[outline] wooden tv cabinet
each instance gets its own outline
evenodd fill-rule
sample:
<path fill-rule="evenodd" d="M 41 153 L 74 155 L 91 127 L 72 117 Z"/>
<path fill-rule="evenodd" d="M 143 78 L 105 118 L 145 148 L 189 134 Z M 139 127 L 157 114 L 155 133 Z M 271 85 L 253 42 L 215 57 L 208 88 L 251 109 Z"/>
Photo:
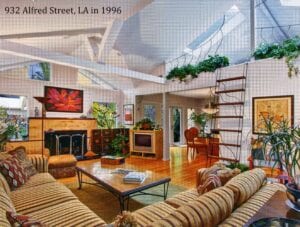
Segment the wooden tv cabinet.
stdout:
<path fill-rule="evenodd" d="M 162 158 L 163 150 L 163 131 L 161 130 L 130 130 L 130 134 L 129 138 L 130 144 L 130 155 L 133 157 L 152 158 L 156 159 L 160 159 Z M 151 147 L 149 147 L 135 146 L 135 135 L 150 135 L 151 137 Z"/>

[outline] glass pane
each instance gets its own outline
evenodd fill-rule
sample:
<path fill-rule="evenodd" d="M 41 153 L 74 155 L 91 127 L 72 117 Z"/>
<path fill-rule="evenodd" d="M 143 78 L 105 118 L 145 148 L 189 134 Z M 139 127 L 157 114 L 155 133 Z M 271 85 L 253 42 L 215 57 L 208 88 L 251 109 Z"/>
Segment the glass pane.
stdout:
<path fill-rule="evenodd" d="M 28 74 L 30 79 L 39 80 L 49 81 L 50 79 L 50 64 L 45 62 L 42 62 L 38 63 L 29 65 L 28 70 Z"/>
<path fill-rule="evenodd" d="M 156 110 L 155 105 L 150 104 L 146 104 L 145 106 L 144 104 L 144 117 L 147 118 L 151 119 L 154 123 L 155 122 L 156 116 Z"/>
<path fill-rule="evenodd" d="M 0 121 L 5 123 L 9 126 L 8 129 L 9 130 L 8 135 L 10 139 L 23 139 L 27 137 L 28 135 L 28 114 L 27 101 L 27 97 L 21 96 L 10 95 L 0 94 L 0 101 L 1 117 Z"/>

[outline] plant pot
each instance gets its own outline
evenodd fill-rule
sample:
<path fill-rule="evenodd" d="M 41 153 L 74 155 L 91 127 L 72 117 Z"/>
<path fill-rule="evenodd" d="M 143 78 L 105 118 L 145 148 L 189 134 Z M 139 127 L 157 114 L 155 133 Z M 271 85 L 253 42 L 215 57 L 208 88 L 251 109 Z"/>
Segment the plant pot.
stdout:
<path fill-rule="evenodd" d="M 147 123 L 143 123 L 141 127 L 142 130 L 150 130 L 151 129 L 151 125 Z"/>
<path fill-rule="evenodd" d="M 296 184 L 294 183 L 288 183 L 286 184 L 287 192 L 287 196 L 290 201 L 295 207 L 298 210 L 300 210 L 300 190 L 298 190 Z"/>

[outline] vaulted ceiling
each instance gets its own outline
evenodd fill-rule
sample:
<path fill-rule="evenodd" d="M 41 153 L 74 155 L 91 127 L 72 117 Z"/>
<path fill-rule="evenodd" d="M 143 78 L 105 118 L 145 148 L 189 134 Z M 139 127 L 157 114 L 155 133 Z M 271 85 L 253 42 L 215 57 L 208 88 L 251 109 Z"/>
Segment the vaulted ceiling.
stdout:
<path fill-rule="evenodd" d="M 217 53 L 226 55 L 231 59 L 231 63 L 236 63 L 248 60 L 250 55 L 250 5 L 248 0 L 127 0 L 100 1 L 94 0 L 83 1 L 79 0 L 68 1 L 54 0 L 2 0 L 0 4 L 0 58 L 0 71 L 31 63 L 35 61 L 44 61 L 74 67 L 91 73 L 96 77 L 114 84 L 117 89 L 131 88 L 138 85 L 140 81 L 145 81 L 157 83 L 164 83 L 164 79 L 160 77 L 174 64 L 174 59 L 185 54 L 189 57 L 202 59 L 208 55 Z M 280 41 L 286 38 L 299 34 L 300 28 L 297 24 L 300 20 L 300 5 L 287 6 L 283 0 L 255 0 L 256 14 L 256 43 L 258 44 L 263 41 Z M 52 15 L 48 14 L 36 15 L 21 14 L 17 15 L 6 14 L 3 9 L 10 6 L 19 6 L 21 10 L 25 7 L 48 8 L 52 6 L 58 8 L 73 8 L 77 15 Z M 78 7 L 90 9 L 95 8 L 100 9 L 111 6 L 120 7 L 122 11 L 121 14 L 78 14 Z M 191 52 L 186 52 L 187 46 L 193 46 L 199 49 Z M 219 26 L 219 22 L 223 22 L 223 27 Z M 219 32 L 218 36 L 213 36 Z M 117 81 L 121 81 L 118 85 Z"/>

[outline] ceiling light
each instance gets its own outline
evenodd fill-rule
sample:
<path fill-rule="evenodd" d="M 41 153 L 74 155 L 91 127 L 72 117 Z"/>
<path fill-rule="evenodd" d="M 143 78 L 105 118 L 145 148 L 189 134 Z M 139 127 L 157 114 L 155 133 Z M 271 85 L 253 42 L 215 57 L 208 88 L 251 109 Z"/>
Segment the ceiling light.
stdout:
<path fill-rule="evenodd" d="M 210 98 L 209 103 L 206 107 L 201 109 L 204 113 L 211 114 L 209 115 L 215 114 L 220 110 L 216 108 L 212 105 L 213 94 L 214 95 L 211 87 L 210 89 Z"/>
<path fill-rule="evenodd" d="M 281 5 L 286 6 L 300 6 L 300 1 L 298 0 L 280 0 L 281 4 Z"/>

